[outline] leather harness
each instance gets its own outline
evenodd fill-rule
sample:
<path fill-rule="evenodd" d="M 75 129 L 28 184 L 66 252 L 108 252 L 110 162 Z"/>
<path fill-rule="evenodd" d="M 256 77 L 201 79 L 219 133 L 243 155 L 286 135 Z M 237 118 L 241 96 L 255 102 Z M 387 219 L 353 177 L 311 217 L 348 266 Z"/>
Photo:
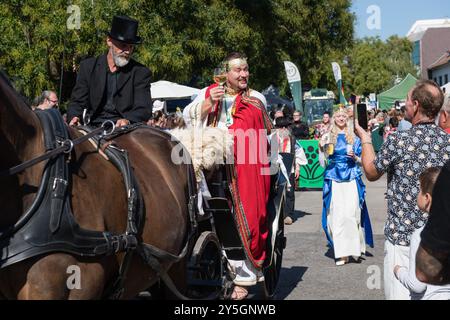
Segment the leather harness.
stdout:
<path fill-rule="evenodd" d="M 190 225 L 184 247 L 179 255 L 175 255 L 148 244 L 142 243 L 140 235 L 144 220 L 144 203 L 129 161 L 127 151 L 119 148 L 114 143 L 113 138 L 139 128 L 141 124 L 133 125 L 116 129 L 111 133 L 95 134 L 98 130 L 83 126 L 84 131 L 93 133 L 90 136 L 71 141 L 67 128 L 58 110 L 36 111 L 43 129 L 46 154 L 2 173 L 8 175 L 14 174 L 43 160 L 47 160 L 42 179 L 35 198 L 32 204 L 15 225 L 0 231 L 0 269 L 36 256 L 53 252 L 63 252 L 86 257 L 107 256 L 125 252 L 117 278 L 110 292 L 104 295 L 115 300 L 122 296 L 127 272 L 134 252 L 138 253 L 144 260 L 179 298 L 186 298 L 177 289 L 163 267 L 162 263 L 177 262 L 186 255 L 190 240 L 196 229 L 196 194 L 192 168 L 188 165 L 189 202 L 188 206 Z M 84 141 L 92 137 L 104 150 L 109 159 L 123 175 L 127 194 L 127 225 L 125 234 L 119 234 L 82 229 L 73 217 L 68 191 L 71 181 L 67 155 L 69 155 L 76 141 Z"/>

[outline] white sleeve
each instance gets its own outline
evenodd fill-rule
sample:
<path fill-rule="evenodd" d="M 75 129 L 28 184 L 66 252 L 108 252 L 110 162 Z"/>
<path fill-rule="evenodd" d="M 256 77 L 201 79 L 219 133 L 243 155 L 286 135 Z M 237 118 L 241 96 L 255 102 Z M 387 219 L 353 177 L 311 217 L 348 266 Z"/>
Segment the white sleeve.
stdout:
<path fill-rule="evenodd" d="M 184 108 L 183 113 L 183 117 L 186 124 L 187 128 L 194 126 L 195 118 L 193 115 L 194 108 L 198 108 L 201 103 L 205 100 L 206 92 L 207 88 L 203 88 L 205 89 L 202 89 L 194 100 Z"/>
<path fill-rule="evenodd" d="M 259 92 L 255 90 L 251 90 L 250 95 L 251 96 L 252 96 L 260 100 L 263 104 L 267 111 L 267 101 L 264 95 Z"/>
<path fill-rule="evenodd" d="M 307 159 L 304 151 L 303 148 L 296 143 L 295 144 L 295 151 L 296 165 L 304 165 L 308 164 L 308 160 Z"/>
<path fill-rule="evenodd" d="M 420 244 L 420 233 L 421 229 L 415 231 L 411 237 L 410 250 L 409 264 L 409 268 L 403 267 L 400 268 L 397 273 L 398 279 L 402 284 L 405 287 L 412 292 L 417 293 L 421 293 L 425 292 L 427 288 L 426 284 L 419 281 L 416 276 L 416 255 L 418 248 Z"/>

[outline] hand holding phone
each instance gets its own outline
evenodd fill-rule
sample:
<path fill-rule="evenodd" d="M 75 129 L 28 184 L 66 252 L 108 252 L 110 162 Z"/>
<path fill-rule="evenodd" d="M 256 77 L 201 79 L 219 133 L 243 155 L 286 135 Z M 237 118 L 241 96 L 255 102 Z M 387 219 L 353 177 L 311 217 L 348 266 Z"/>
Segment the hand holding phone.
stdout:
<path fill-rule="evenodd" d="M 356 110 L 357 118 L 359 125 L 365 130 L 369 129 L 368 128 L 367 108 L 367 105 L 358 103 L 357 106 Z"/>

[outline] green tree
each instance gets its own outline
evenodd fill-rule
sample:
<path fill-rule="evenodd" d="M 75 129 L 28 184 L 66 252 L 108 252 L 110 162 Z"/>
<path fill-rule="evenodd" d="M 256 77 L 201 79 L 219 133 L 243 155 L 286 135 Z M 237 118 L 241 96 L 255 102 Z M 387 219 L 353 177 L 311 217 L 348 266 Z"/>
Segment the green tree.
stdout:
<path fill-rule="evenodd" d="M 383 60 L 385 61 L 387 70 L 389 71 L 392 76 L 392 80 L 391 85 L 393 85 L 397 77 L 403 78 L 409 73 L 416 77 L 419 77 L 418 71 L 414 66 L 411 57 L 413 49 L 413 43 L 406 38 L 402 38 L 397 36 L 392 36 L 385 42 L 385 49 L 383 52 Z"/>
<path fill-rule="evenodd" d="M 394 85 L 397 77 L 403 78 L 409 73 L 417 77 L 417 72 L 413 65 L 411 60 L 412 46 L 408 39 L 394 36 L 385 41 L 385 42 L 378 38 L 368 38 L 357 40 L 353 49 L 350 54 L 350 69 L 353 75 L 352 85 L 354 90 L 357 94 L 367 95 L 373 92 L 379 93 L 388 89 Z"/>
<path fill-rule="evenodd" d="M 2 35 L 0 46 L 0 65 L 15 81 L 17 87 L 31 99 L 45 89 L 59 90 L 63 74 L 63 100 L 68 98 L 71 90 L 70 81 L 83 58 L 106 52 L 105 37 L 114 14 L 126 14 L 140 21 L 139 32 L 144 41 L 142 45 L 137 46 L 135 58 L 150 68 L 154 81 L 162 79 L 198 86 L 202 86 L 211 83 L 211 71 L 230 51 L 242 51 L 248 55 L 252 75 L 251 86 L 260 91 L 271 84 L 281 87 L 283 93 L 288 93 L 288 85 L 285 74 L 283 60 L 290 60 L 299 66 L 304 82 L 316 86 L 333 86 L 335 81 L 332 77 L 330 56 L 352 46 L 354 16 L 350 11 L 351 0 L 141 0 L 75 0 L 71 1 L 55 0 L 5 0 L 0 3 L 0 31 Z M 67 21 L 72 14 L 66 11 L 69 5 L 78 5 L 81 13 L 81 29 L 68 30 Z"/>

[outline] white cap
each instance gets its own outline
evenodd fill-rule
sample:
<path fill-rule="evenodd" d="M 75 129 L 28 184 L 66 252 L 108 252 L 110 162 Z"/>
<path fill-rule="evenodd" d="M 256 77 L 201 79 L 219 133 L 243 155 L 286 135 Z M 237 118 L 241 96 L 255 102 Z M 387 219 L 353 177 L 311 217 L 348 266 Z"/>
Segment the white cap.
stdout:
<path fill-rule="evenodd" d="M 160 111 L 164 109 L 165 103 L 164 101 L 156 100 L 153 103 L 153 112 Z"/>

